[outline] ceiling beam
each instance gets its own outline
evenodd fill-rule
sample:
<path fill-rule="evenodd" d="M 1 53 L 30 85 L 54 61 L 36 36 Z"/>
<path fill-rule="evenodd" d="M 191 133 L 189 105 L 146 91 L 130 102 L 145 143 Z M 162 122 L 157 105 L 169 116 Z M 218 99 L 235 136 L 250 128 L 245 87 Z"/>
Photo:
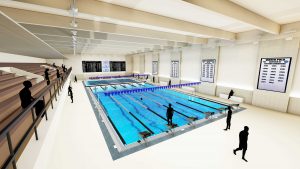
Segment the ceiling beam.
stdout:
<path fill-rule="evenodd" d="M 41 58 L 52 59 L 62 59 L 63 55 L 58 51 L 46 43 L 29 31 L 19 24 L 17 23 L 2 12 L 0 10 L 0 52 L 29 56 Z"/>
<path fill-rule="evenodd" d="M 265 17 L 251 11 L 228 0 L 183 0 L 186 2 L 200 7 L 232 18 L 248 24 L 253 26 L 263 31 L 274 34 L 279 34 L 280 30 L 280 24 L 277 23 Z"/>
<path fill-rule="evenodd" d="M 183 42 L 195 44 L 207 44 L 207 38 L 201 38 L 189 36 L 166 32 L 157 31 L 146 29 L 126 26 L 108 23 L 100 22 L 84 19 L 75 19 L 79 26 L 75 29 L 96 32 L 100 32 L 120 35 L 124 35 L 136 37 L 140 37 L 152 39 L 168 40 L 170 41 Z M 20 23 L 39 25 L 56 27 L 63 28 L 74 29 L 70 25 L 72 18 L 69 16 L 64 16 L 46 13 L 36 12 L 34 11 L 24 10 L 13 8 L 0 6 L 0 10 L 7 14 L 16 21 Z"/>
<path fill-rule="evenodd" d="M 131 23 L 135 23 L 162 28 L 180 31 L 187 32 L 201 36 L 223 39 L 228 40 L 236 40 L 236 34 L 231 32 L 226 31 L 219 29 L 193 23 L 176 19 L 171 18 L 142 11 L 120 6 L 100 1 L 92 0 L 77 0 L 76 3 L 78 9 L 80 13 L 88 14 L 90 15 L 123 21 Z M 70 0 L 19 0 L 17 1 L 22 2 L 55 8 L 59 9 L 68 10 L 70 6 Z"/>

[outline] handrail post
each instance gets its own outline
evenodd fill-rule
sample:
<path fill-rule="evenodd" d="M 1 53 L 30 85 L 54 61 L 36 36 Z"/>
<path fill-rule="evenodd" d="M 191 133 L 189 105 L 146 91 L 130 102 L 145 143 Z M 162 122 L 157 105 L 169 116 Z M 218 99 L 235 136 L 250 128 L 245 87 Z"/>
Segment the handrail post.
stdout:
<path fill-rule="evenodd" d="M 57 102 L 57 91 L 56 93 L 57 88 L 55 87 L 55 83 L 53 86 L 54 86 L 54 93 L 55 99 Z"/>
<path fill-rule="evenodd" d="M 13 148 L 11 139 L 10 134 L 8 131 L 6 136 L 7 136 L 8 145 L 11 157 L 12 157 L 12 161 L 13 169 L 17 169 L 15 158 L 15 154 Z"/>
<path fill-rule="evenodd" d="M 52 95 L 52 91 L 51 93 L 52 88 L 51 87 L 49 91 L 50 95 L 50 99 L 51 107 L 53 110 L 53 106 Z"/>
<path fill-rule="evenodd" d="M 38 135 L 36 126 L 34 126 L 34 129 L 36 140 L 38 140 Z M 33 109 L 31 109 L 32 114 L 33 124 L 35 122 L 35 118 Z"/>
<path fill-rule="evenodd" d="M 44 111 L 46 121 L 48 121 L 47 112 L 45 109 L 45 113 Z M 45 102 L 46 104 L 45 100 L 45 96 L 43 96 L 43 101 L 45 106 L 46 105 Z M 50 99 L 51 101 L 51 98 Z"/>
<path fill-rule="evenodd" d="M 57 81 L 57 90 L 58 92 L 57 92 L 59 96 L 59 90 L 60 90 L 59 87 L 59 78 Z"/>

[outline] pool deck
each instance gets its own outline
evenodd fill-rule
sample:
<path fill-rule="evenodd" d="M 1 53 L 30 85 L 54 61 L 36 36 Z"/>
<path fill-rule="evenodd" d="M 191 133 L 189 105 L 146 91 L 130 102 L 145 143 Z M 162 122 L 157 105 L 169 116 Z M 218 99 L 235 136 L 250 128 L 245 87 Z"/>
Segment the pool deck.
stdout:
<path fill-rule="evenodd" d="M 110 152 L 96 118 L 88 97 L 81 82 L 73 84 L 74 98 L 74 104 L 70 103 L 69 98 L 62 100 L 65 104 L 60 112 L 56 112 L 60 115 L 57 126 L 57 130 L 53 136 L 53 144 L 50 145 L 44 144 L 42 148 L 47 150 L 40 151 L 35 164 L 30 169 L 97 169 L 101 168 L 108 169 L 196 169 L 202 168 L 215 169 L 299 169 L 300 145 L 299 147 L 300 137 L 299 131 L 300 125 L 300 117 L 298 116 L 268 110 L 244 104 L 240 105 L 248 109 L 233 115 L 231 130 L 224 132 L 224 128 L 226 124 L 225 119 L 219 120 L 159 143 L 116 160 L 113 160 Z M 248 125 L 250 129 L 249 133 L 248 150 L 246 156 L 249 162 L 247 163 L 241 160 L 241 152 L 238 152 L 236 156 L 231 151 L 238 146 L 238 134 L 242 130 L 244 125 Z M 25 156 L 18 161 L 19 168 L 26 169 L 30 168 L 23 167 L 28 160 Z M 25 151 L 32 152 L 36 150 L 36 144 L 32 144 L 27 147 Z M 204 97 L 226 102 L 226 100 L 215 97 L 206 96 Z"/>

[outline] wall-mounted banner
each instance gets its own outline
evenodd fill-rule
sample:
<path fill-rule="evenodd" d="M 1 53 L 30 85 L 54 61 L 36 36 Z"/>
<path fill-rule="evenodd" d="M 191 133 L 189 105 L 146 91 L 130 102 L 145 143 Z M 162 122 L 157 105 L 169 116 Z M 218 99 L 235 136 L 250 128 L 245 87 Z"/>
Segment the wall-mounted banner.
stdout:
<path fill-rule="evenodd" d="M 102 72 L 110 72 L 110 62 L 108 61 L 102 61 Z"/>
<path fill-rule="evenodd" d="M 214 82 L 215 66 L 216 60 L 214 59 L 204 59 L 206 60 L 202 60 L 201 73 L 201 79 L 199 79 L 203 82 L 215 83 Z"/>
<path fill-rule="evenodd" d="M 152 61 L 152 75 L 157 75 L 158 73 L 158 61 Z"/>
<path fill-rule="evenodd" d="M 179 66 L 179 61 L 174 60 L 172 61 L 171 62 L 171 77 L 174 78 L 179 78 L 179 71 L 180 73 Z"/>
<path fill-rule="evenodd" d="M 292 57 L 287 57 L 285 58 L 262 58 L 261 61 L 260 67 L 259 78 L 257 86 L 257 89 L 264 90 L 279 92 L 285 93 L 286 91 L 286 87 L 288 79 L 291 61 Z"/>

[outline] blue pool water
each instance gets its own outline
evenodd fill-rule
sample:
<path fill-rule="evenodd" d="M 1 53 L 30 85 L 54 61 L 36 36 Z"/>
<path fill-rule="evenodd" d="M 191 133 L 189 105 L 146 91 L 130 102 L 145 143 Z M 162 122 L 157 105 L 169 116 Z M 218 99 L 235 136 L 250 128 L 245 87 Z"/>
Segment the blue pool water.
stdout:
<path fill-rule="evenodd" d="M 98 80 L 93 80 L 85 81 L 85 85 L 88 86 L 104 85 L 115 84 L 131 83 L 136 83 L 138 82 L 132 79 L 124 78 L 117 78 L 119 79 L 114 79 Z"/>
<path fill-rule="evenodd" d="M 189 117 L 194 117 L 200 119 L 205 118 L 204 112 L 212 112 L 219 113 L 219 108 L 225 108 L 225 105 L 213 102 L 172 90 L 160 90 L 144 92 L 107 96 L 104 95 L 104 91 L 120 90 L 147 87 L 151 87 L 151 84 L 137 83 L 136 80 L 134 84 L 125 84 L 101 86 L 91 87 L 92 91 L 105 110 L 107 115 L 123 143 L 127 145 L 142 140 L 138 133 L 145 131 L 147 131 L 155 135 L 159 134 L 168 130 L 166 118 L 166 112 L 168 104 L 171 103 L 174 109 L 173 122 L 179 126 L 187 125 L 190 121 Z M 96 84 L 96 81 L 92 82 Z"/>

